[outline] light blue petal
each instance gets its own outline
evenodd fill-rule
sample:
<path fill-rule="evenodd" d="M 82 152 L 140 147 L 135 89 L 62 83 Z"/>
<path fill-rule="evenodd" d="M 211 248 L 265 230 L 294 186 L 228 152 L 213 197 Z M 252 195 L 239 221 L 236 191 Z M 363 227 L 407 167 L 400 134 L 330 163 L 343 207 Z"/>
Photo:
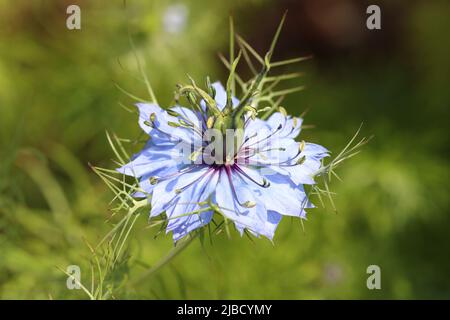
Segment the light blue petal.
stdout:
<path fill-rule="evenodd" d="M 275 112 L 277 113 L 272 114 L 267 121 L 267 123 L 272 129 L 276 129 L 281 127 L 277 134 L 280 138 L 293 138 L 297 137 L 300 132 L 303 119 L 301 118 L 295 118 L 295 119 L 290 116 L 286 116 L 279 112 Z"/>
<path fill-rule="evenodd" d="M 259 237 L 261 234 L 271 240 L 273 239 L 276 229 L 278 225 L 281 220 L 282 216 L 276 212 L 272 211 L 267 211 L 267 218 L 264 225 L 262 229 L 259 230 L 259 233 L 254 231 L 254 230 L 247 228 L 241 224 L 235 222 L 236 229 L 238 230 L 241 236 L 243 236 L 244 230 L 245 229 L 246 229 L 253 235 L 257 237 Z"/>
<path fill-rule="evenodd" d="M 158 170 L 152 172 L 139 178 L 139 187 L 147 194 L 152 194 L 155 184 L 151 184 L 151 178 L 157 177 L 161 177 L 172 176 L 174 175 L 185 167 L 184 167 L 180 165 L 178 166 L 172 166 L 164 167 Z"/>
<path fill-rule="evenodd" d="M 140 126 L 145 132 L 149 134 L 152 129 L 152 127 L 147 124 L 146 124 L 150 119 L 150 115 L 155 112 L 155 115 L 160 117 L 160 116 L 163 111 L 159 106 L 153 103 L 137 103 L 136 105 L 139 111 L 139 119 L 138 121 Z"/>
<path fill-rule="evenodd" d="M 181 119 L 193 125 L 197 128 L 202 128 L 202 123 L 203 121 L 200 116 L 191 109 L 179 106 L 174 107 L 170 109 L 180 114 Z"/>
<path fill-rule="evenodd" d="M 266 208 L 260 203 L 258 203 L 252 192 L 241 179 L 232 174 L 231 179 L 232 183 L 231 185 L 229 179 L 224 170 L 221 170 L 219 180 L 216 190 L 214 199 L 224 216 L 241 226 L 257 232 L 263 229 L 264 227 L 266 216 Z M 253 208 L 248 208 L 242 205 L 247 202 L 252 202 L 256 204 Z M 234 186 L 235 192 L 233 192 L 232 186 Z"/>
<path fill-rule="evenodd" d="M 181 193 L 174 201 L 174 205 L 167 210 L 167 216 L 169 220 L 166 231 L 167 232 L 173 231 L 173 237 L 175 241 L 186 235 L 191 231 L 204 225 L 210 222 L 213 213 L 210 211 L 199 213 L 192 213 L 198 210 L 206 208 L 207 204 L 202 204 L 202 202 L 206 201 L 211 194 L 215 190 L 218 180 L 218 174 L 212 170 L 201 179 Z"/>
<path fill-rule="evenodd" d="M 169 167 L 177 167 L 178 164 L 182 163 L 182 157 L 178 154 L 179 150 L 168 148 L 164 150 L 154 148 L 150 148 L 142 151 L 135 159 L 121 167 L 117 169 L 117 171 L 126 175 L 137 177 L 140 177 L 146 175 L 155 175 L 158 170 Z"/>
<path fill-rule="evenodd" d="M 270 184 L 268 187 L 259 187 L 249 182 L 249 186 L 252 186 L 254 194 L 258 201 L 264 204 L 265 208 L 269 211 L 273 211 L 283 215 L 301 217 L 305 215 L 304 209 L 311 207 L 303 188 L 303 186 L 297 186 L 288 177 L 278 174 L 267 175 L 263 177 L 257 170 L 247 167 L 240 167 L 244 172 L 255 181 L 262 181 L 264 177 Z"/>
<path fill-rule="evenodd" d="M 177 241 L 186 236 L 192 231 L 203 226 L 207 224 L 212 220 L 213 212 L 209 211 L 199 214 L 201 215 L 191 215 L 177 219 L 176 225 L 170 230 L 173 234 L 173 241 Z"/>
<path fill-rule="evenodd" d="M 175 201 L 175 205 L 168 210 L 167 214 L 169 218 L 179 217 L 202 208 L 201 203 L 207 200 L 208 198 L 215 189 L 218 181 L 218 173 L 208 170 L 198 179 L 191 185 L 178 195 Z"/>
<path fill-rule="evenodd" d="M 249 138 L 249 143 L 255 142 L 257 140 L 256 137 L 258 135 L 259 139 L 263 138 L 262 132 L 267 132 L 269 135 L 271 128 L 267 123 L 267 122 L 257 118 L 254 119 L 248 118 L 246 120 L 245 132 L 244 133 L 244 138 Z M 252 140 L 250 142 L 250 139 L 254 139 Z"/>
<path fill-rule="evenodd" d="M 264 227 L 264 231 L 263 235 L 272 240 L 279 223 L 282 219 L 282 215 L 274 211 L 268 210 L 267 213 L 267 220 Z"/>
<path fill-rule="evenodd" d="M 159 182 L 154 186 L 153 193 L 151 203 L 151 217 L 156 216 L 160 214 L 169 208 L 174 205 L 174 201 L 178 194 L 178 190 L 182 189 L 189 185 L 198 181 L 208 170 L 208 168 L 204 166 L 201 166 L 190 172 L 184 173 L 177 176 L 171 179 L 167 179 Z"/>
<path fill-rule="evenodd" d="M 279 165 L 281 166 L 293 163 L 295 163 L 294 159 L 298 159 L 299 153 L 299 143 L 294 140 L 289 138 L 275 139 L 273 138 L 267 141 L 270 143 L 263 143 L 253 146 L 255 149 L 254 153 L 250 152 L 250 156 L 247 162 L 250 165 Z"/>
<path fill-rule="evenodd" d="M 187 143 L 194 143 L 196 139 L 201 141 L 202 137 L 190 128 L 182 127 L 174 127 L 169 124 L 171 122 L 177 124 L 179 119 L 177 117 L 169 115 L 165 110 L 154 104 L 140 103 L 136 104 L 140 112 L 139 119 L 139 123 L 142 129 L 152 136 L 154 131 L 157 131 L 161 134 L 166 134 L 171 141 L 183 141 Z M 154 121 L 150 120 L 152 113 L 154 116 Z"/>
<path fill-rule="evenodd" d="M 310 143 L 306 143 L 303 151 L 300 155 L 300 157 L 305 156 L 304 163 L 295 166 L 285 167 L 282 168 L 285 173 L 286 172 L 295 184 L 315 184 L 314 178 L 314 174 L 319 170 L 322 164 L 321 160 L 325 157 L 329 155 L 328 150 L 323 147 L 319 145 Z"/>

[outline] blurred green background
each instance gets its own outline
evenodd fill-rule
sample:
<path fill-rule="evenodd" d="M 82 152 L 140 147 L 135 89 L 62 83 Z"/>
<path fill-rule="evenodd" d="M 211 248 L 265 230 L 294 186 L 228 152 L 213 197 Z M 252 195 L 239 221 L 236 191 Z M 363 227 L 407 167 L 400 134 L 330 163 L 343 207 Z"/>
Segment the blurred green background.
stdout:
<path fill-rule="evenodd" d="M 450 58 L 450 6 L 448 1 L 377 1 L 382 11 L 382 30 L 370 31 L 365 26 L 367 2 L 319 0 L 273 1 L 264 0 L 230 1 L 117 1 L 3 1 L 0 6 L 0 297 L 4 299 L 65 299 L 86 298 L 80 290 L 67 290 L 65 275 L 56 268 L 74 264 L 82 266 L 82 281 L 89 282 L 89 251 L 83 239 L 95 244 L 110 228 L 108 204 L 113 195 L 89 168 L 88 162 L 114 169 L 113 156 L 106 139 L 105 130 L 113 131 L 122 137 L 136 138 L 139 132 L 135 116 L 119 106 L 118 101 L 129 107 L 134 102 L 115 87 L 115 83 L 138 96 L 146 96 L 145 86 L 135 78 L 138 73 L 128 37 L 129 29 L 140 57 L 146 62 L 145 69 L 162 105 L 171 104 L 175 83 L 186 81 L 186 73 L 200 80 L 208 75 L 223 82 L 228 74 L 216 55 L 228 49 L 228 15 L 234 16 L 236 30 L 263 54 L 285 9 L 290 10 L 275 56 L 275 60 L 313 53 L 314 59 L 284 70 L 306 72 L 299 82 L 307 85 L 307 90 L 290 96 L 283 104 L 289 112 L 298 115 L 309 108 L 305 123 L 316 127 L 304 131 L 302 139 L 321 144 L 338 153 L 363 121 L 363 135 L 376 135 L 360 155 L 347 162 L 338 172 L 344 181 L 332 183 L 338 214 L 329 207 L 310 210 L 304 232 L 297 220 L 283 219 L 273 244 L 263 239 L 252 242 L 235 234 L 230 241 L 222 234 L 203 246 L 197 241 L 161 271 L 137 284 L 118 291 L 116 298 L 265 299 L 379 299 L 450 298 L 450 237 L 448 149 L 449 144 Z M 172 246 L 171 236 L 154 237 L 155 231 L 147 228 L 147 221 L 143 216 L 132 233 L 129 249 L 130 259 L 124 267 L 123 277 L 138 275 L 161 258 Z M 71 3 L 81 6 L 81 30 L 67 30 L 66 9 Z M 380 265 L 382 290 L 367 290 L 366 267 L 373 264 Z M 138 146 L 129 145 L 127 150 L 136 151 Z"/>

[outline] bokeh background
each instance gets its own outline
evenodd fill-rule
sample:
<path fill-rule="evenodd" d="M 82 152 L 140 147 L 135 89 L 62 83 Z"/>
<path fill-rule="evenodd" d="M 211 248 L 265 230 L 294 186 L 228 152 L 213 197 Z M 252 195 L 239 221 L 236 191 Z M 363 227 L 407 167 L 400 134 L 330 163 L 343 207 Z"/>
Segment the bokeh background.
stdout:
<path fill-rule="evenodd" d="M 216 54 L 228 50 L 228 15 L 233 15 L 237 32 L 263 54 L 285 9 L 290 10 L 275 56 L 275 60 L 310 54 L 315 58 L 283 70 L 305 72 L 299 83 L 307 85 L 307 90 L 290 96 L 283 104 L 289 112 L 298 115 L 309 108 L 305 123 L 315 126 L 303 132 L 302 139 L 322 144 L 335 152 L 339 152 L 363 121 L 363 134 L 376 136 L 361 154 L 347 162 L 339 171 L 344 182 L 334 181 L 332 188 L 336 193 L 337 214 L 329 207 L 310 210 L 304 231 L 296 220 L 283 219 L 273 244 L 264 239 L 253 242 L 234 234 L 230 241 L 223 234 L 202 246 L 198 240 L 158 273 L 118 292 L 115 298 L 160 299 L 188 298 L 193 299 L 380 299 L 450 298 L 449 134 L 450 66 L 450 4 L 446 1 L 375 1 L 382 9 L 382 30 L 369 31 L 365 25 L 368 2 L 353 0 L 309 0 L 275 1 L 263 0 L 205 1 L 74 1 L 1 1 L 0 8 L 0 297 L 4 299 L 69 299 L 86 298 L 80 290 L 67 290 L 65 275 L 56 268 L 74 264 L 82 266 L 82 280 L 89 283 L 88 252 L 84 239 L 95 244 L 111 227 L 108 201 L 114 196 L 89 168 L 88 162 L 114 169 L 113 154 L 106 140 L 105 129 L 122 137 L 135 138 L 139 133 L 135 115 L 120 107 L 119 102 L 130 107 L 133 101 L 116 88 L 115 83 L 138 96 L 146 96 L 145 86 L 136 79 L 138 72 L 128 36 L 132 35 L 139 55 L 145 62 L 145 69 L 162 105 L 170 106 L 175 83 L 186 81 L 186 73 L 199 80 L 210 74 L 212 79 L 226 80 L 227 73 Z M 147 227 L 147 219 L 141 218 L 129 241 L 130 260 L 123 267 L 123 278 L 139 275 L 161 258 L 172 246 L 171 236 L 154 237 L 155 231 Z M 81 8 L 82 29 L 73 31 L 66 29 L 66 7 L 77 3 Z M 382 273 L 382 290 L 368 290 L 366 268 L 373 264 L 379 265 Z M 139 146 L 129 145 L 126 149 L 133 151 Z"/>

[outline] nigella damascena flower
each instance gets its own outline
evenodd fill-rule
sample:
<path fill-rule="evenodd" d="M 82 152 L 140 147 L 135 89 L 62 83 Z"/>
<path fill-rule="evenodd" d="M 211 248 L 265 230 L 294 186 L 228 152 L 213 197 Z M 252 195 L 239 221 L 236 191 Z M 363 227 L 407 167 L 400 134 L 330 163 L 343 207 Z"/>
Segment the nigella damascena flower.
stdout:
<path fill-rule="evenodd" d="M 295 141 L 301 130 L 302 119 L 289 116 L 284 112 L 275 112 L 266 120 L 258 119 L 256 110 L 227 95 L 222 85 L 216 82 L 210 86 L 211 95 L 195 87 L 195 92 L 199 94 L 198 104 L 189 92 L 193 108 L 178 106 L 165 110 L 155 104 L 139 103 L 139 124 L 150 138 L 144 149 L 133 158 L 131 162 L 118 169 L 121 173 L 136 177 L 142 192 L 135 193 L 135 197 L 149 197 L 151 204 L 151 217 L 165 213 L 168 219 L 167 232 L 172 231 L 175 242 L 190 232 L 209 223 L 216 212 L 232 222 L 241 234 L 246 230 L 257 236 L 262 235 L 272 240 L 276 228 L 283 216 L 306 218 L 305 208 L 313 207 L 307 198 L 303 185 L 314 184 L 314 173 L 321 167 L 321 159 L 329 154 L 321 145 Z"/>

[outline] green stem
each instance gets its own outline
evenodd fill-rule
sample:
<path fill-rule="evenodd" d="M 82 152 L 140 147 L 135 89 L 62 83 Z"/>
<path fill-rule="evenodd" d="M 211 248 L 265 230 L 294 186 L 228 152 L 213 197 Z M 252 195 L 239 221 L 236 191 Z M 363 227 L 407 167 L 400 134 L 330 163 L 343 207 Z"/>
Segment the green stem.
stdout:
<path fill-rule="evenodd" d="M 199 236 L 200 232 L 196 232 L 196 233 L 192 235 L 187 239 L 179 242 L 176 247 L 169 251 L 169 252 L 165 257 L 158 261 L 155 265 L 148 269 L 144 272 L 137 278 L 129 284 L 133 286 L 139 283 L 144 279 L 152 275 L 158 271 L 173 260 L 176 256 L 189 246 L 190 243 Z"/>

